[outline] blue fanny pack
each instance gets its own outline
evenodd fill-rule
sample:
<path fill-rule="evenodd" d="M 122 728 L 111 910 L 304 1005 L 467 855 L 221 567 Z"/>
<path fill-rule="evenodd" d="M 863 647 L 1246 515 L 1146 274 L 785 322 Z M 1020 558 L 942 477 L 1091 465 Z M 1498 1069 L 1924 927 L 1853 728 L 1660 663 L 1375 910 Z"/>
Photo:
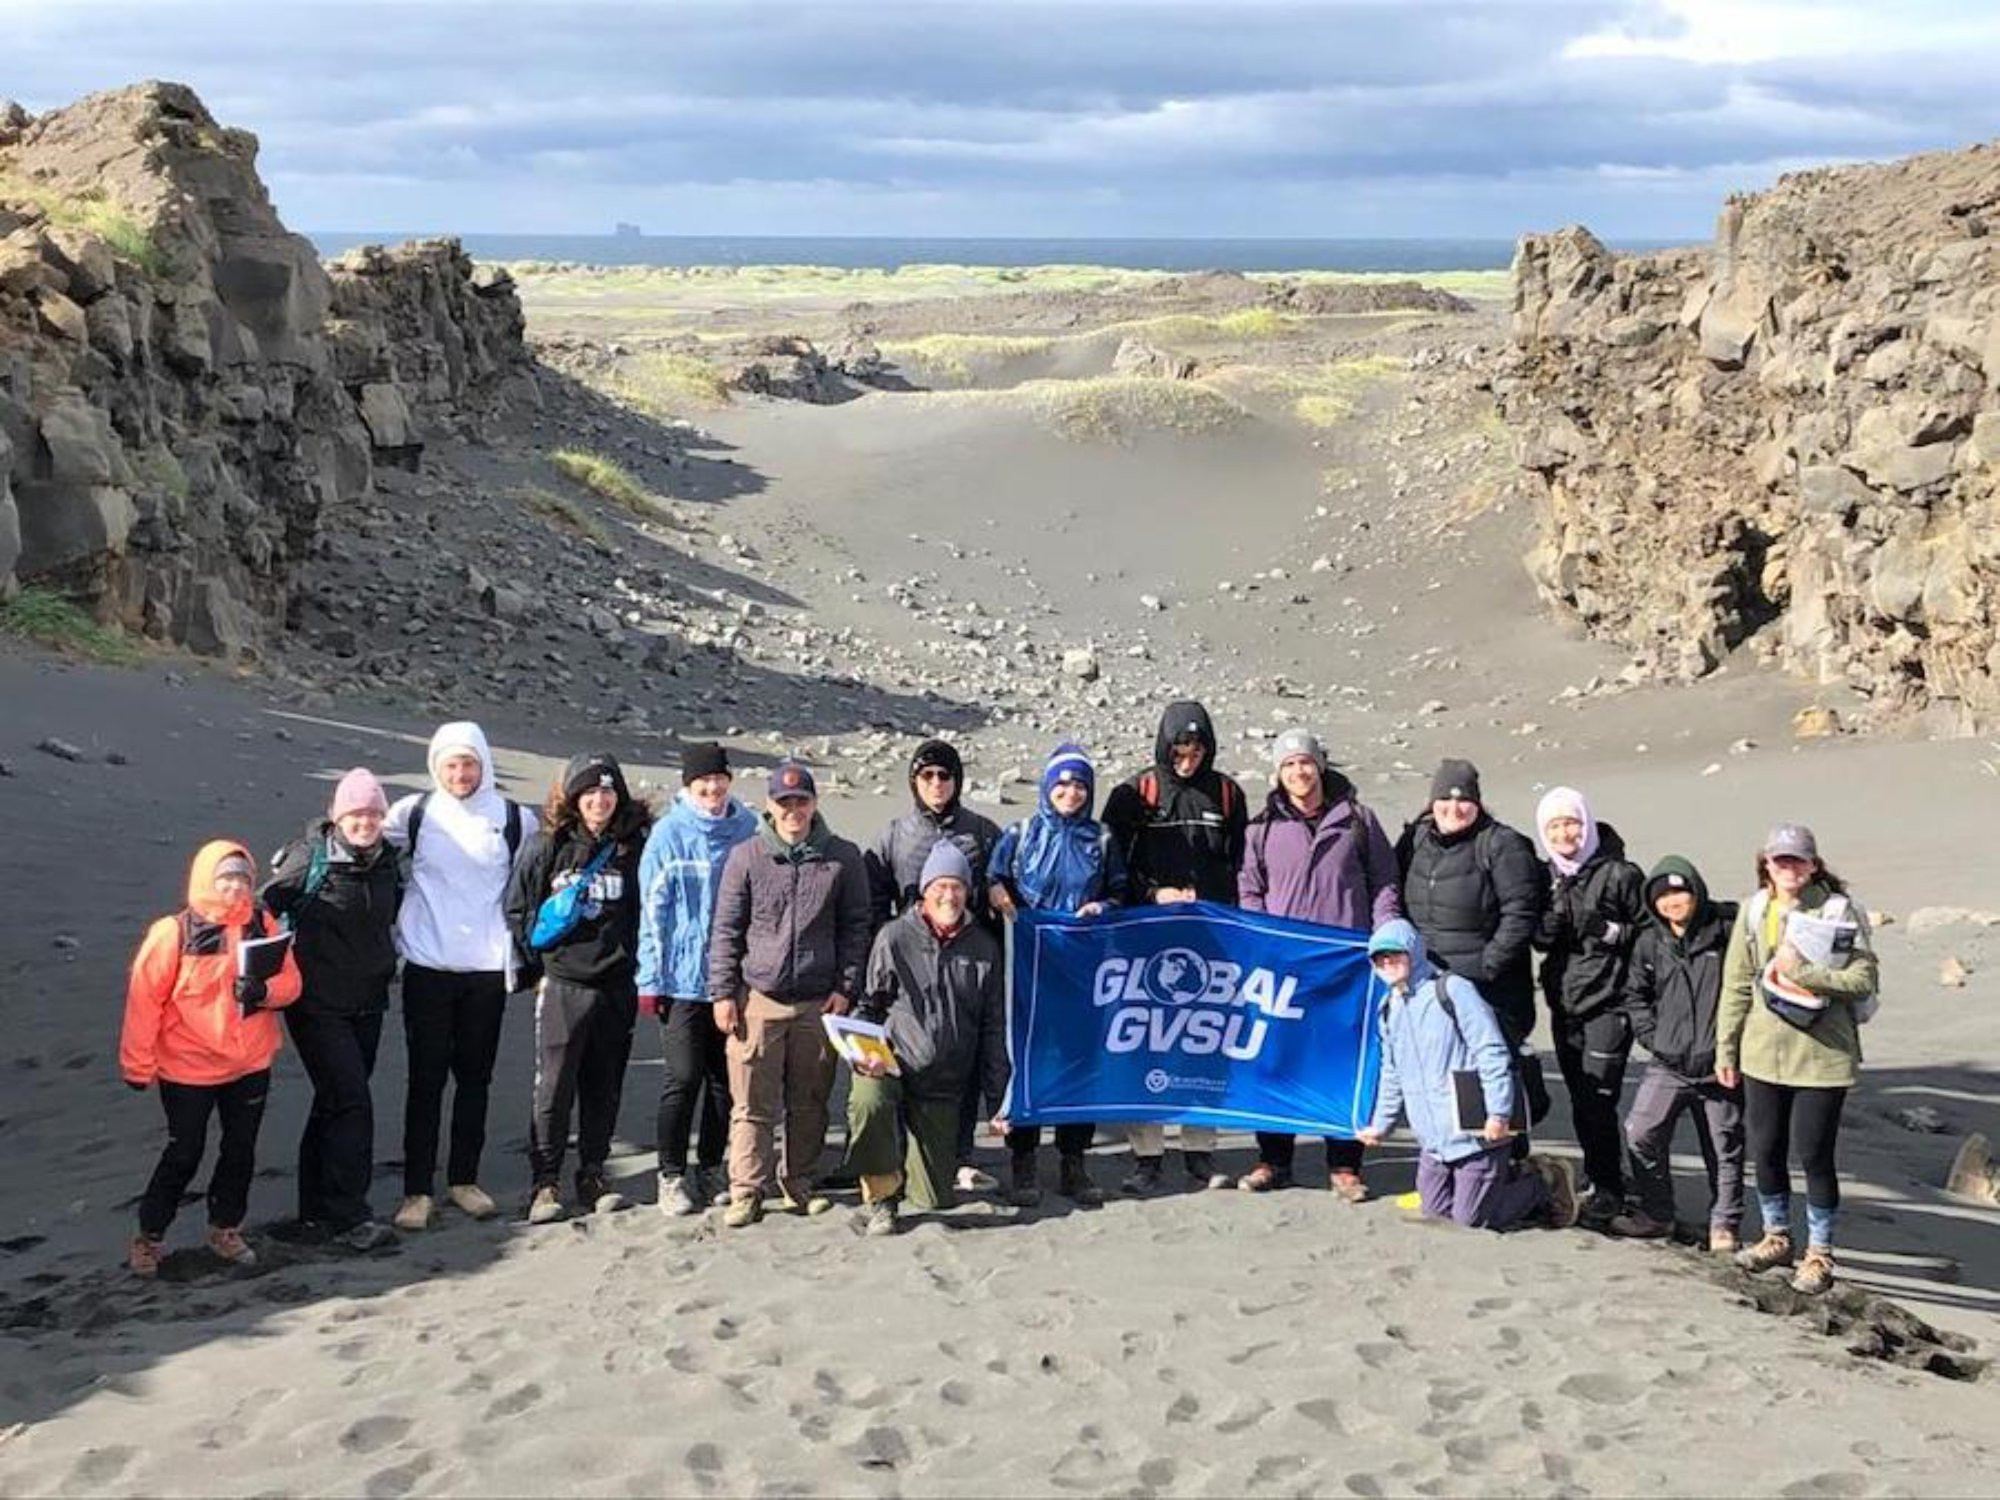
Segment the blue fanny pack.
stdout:
<path fill-rule="evenodd" d="M 536 952 L 545 952 L 557 945 L 587 917 L 598 915 L 599 903 L 587 900 L 587 894 L 593 881 L 609 862 L 616 850 L 616 841 L 608 842 L 582 869 L 574 881 L 547 897 L 540 905 L 529 938 L 529 947 Z"/>

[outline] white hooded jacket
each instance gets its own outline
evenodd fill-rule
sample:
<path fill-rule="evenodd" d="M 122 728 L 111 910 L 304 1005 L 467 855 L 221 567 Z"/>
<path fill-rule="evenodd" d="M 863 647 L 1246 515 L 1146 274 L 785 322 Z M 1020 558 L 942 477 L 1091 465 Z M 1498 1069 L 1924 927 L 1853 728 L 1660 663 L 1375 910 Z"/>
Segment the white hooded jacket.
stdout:
<path fill-rule="evenodd" d="M 431 740 L 427 760 L 436 791 L 402 797 L 391 807 L 384 832 L 392 846 L 406 849 L 411 815 L 428 798 L 397 926 L 398 947 L 405 961 L 439 971 L 469 973 L 504 971 L 512 989 L 514 969 L 513 947 L 502 911 L 502 899 L 512 864 L 506 838 L 507 800 L 495 789 L 491 751 L 479 725 L 463 721 L 441 725 Z M 483 769 L 478 789 L 462 800 L 442 790 L 438 773 L 442 758 L 461 751 L 476 755 Z M 532 808 L 521 808 L 522 844 L 534 835 L 538 823 Z"/>

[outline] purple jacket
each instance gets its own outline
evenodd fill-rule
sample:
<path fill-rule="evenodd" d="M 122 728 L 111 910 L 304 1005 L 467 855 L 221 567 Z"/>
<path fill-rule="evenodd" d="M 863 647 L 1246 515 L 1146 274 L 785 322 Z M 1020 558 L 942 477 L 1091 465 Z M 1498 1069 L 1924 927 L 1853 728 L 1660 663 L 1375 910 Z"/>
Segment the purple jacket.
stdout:
<path fill-rule="evenodd" d="M 1330 775 L 1328 789 L 1331 799 L 1315 823 L 1307 821 L 1280 788 L 1271 792 L 1265 808 L 1250 823 L 1239 879 L 1239 905 L 1246 910 L 1367 932 L 1402 914 L 1395 853 L 1375 815 L 1354 798 L 1351 786 Z"/>

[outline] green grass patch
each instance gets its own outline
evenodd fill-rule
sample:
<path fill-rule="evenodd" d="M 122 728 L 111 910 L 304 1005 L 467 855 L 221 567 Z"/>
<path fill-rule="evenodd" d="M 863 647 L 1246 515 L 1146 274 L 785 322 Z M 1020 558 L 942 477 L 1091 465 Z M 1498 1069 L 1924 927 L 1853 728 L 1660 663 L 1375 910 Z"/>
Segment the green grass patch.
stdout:
<path fill-rule="evenodd" d="M 983 369 L 1015 359 L 1044 355 L 1055 345 L 1053 338 L 940 333 L 912 339 L 882 341 L 877 348 L 884 358 L 899 364 L 918 364 L 931 379 L 961 386 L 972 384 Z"/>
<path fill-rule="evenodd" d="M 641 517 L 658 518 L 657 499 L 625 469 L 614 461 L 601 455 L 575 449 L 563 449 L 550 454 L 550 462 L 557 471 L 605 500 Z"/>
<path fill-rule="evenodd" d="M 170 259 L 136 218 L 95 188 L 72 194 L 62 193 L 45 184 L 11 175 L 0 175 L 0 200 L 21 203 L 42 214 L 52 224 L 81 228 L 105 243 L 113 254 L 137 265 L 154 277 L 166 277 L 173 271 Z"/>
<path fill-rule="evenodd" d="M 677 351 L 647 351 L 623 359 L 613 370 L 606 387 L 611 393 L 650 415 L 674 414 L 689 407 L 711 409 L 729 405 L 734 396 L 721 371 L 696 354 Z"/>
<path fill-rule="evenodd" d="M 1251 419 L 1249 411 L 1220 391 L 1197 380 L 1178 381 L 1144 376 L 1106 376 L 1083 379 L 1041 379 L 1000 390 L 952 391 L 897 398 L 914 402 L 929 401 L 951 406 L 970 404 L 1025 411 L 1038 423 L 1068 440 L 1129 443 L 1148 433 L 1202 434 L 1224 430 Z"/>
<path fill-rule="evenodd" d="M 0 633 L 67 654 L 110 665 L 130 665 L 141 659 L 140 651 L 124 632 L 101 623 L 68 598 L 52 590 L 31 586 L 22 588 L 12 600 L 0 604 Z"/>

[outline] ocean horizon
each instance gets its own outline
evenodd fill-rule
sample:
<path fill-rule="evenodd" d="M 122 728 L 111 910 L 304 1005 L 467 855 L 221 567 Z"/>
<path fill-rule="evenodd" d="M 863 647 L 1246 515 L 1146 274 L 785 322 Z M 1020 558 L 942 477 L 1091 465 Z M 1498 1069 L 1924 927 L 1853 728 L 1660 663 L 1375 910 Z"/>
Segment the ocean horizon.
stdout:
<path fill-rule="evenodd" d="M 1514 240 L 1482 238 L 1028 238 L 753 236 L 472 234 L 456 235 L 475 259 L 500 262 L 545 261 L 599 265 L 664 267 L 794 265 L 886 270 L 901 266 L 949 264 L 1016 267 L 1069 264 L 1147 271 L 1186 272 L 1213 270 L 1248 272 L 1327 271 L 1382 274 L 1505 270 L 1512 261 Z M 421 233 L 318 231 L 307 235 L 323 256 L 335 256 L 353 247 L 431 237 Z M 1609 242 L 1614 250 L 1641 251 L 1666 247 L 1671 241 Z"/>

